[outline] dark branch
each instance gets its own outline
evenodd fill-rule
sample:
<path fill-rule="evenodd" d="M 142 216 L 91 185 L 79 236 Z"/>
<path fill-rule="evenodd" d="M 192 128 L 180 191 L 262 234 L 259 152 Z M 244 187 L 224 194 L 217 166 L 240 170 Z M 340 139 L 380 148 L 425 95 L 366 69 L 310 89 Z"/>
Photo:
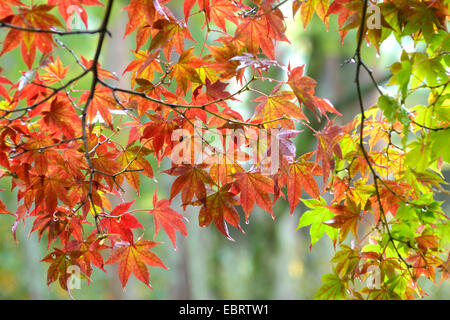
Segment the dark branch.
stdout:
<path fill-rule="evenodd" d="M 101 33 L 103 29 L 89 30 L 83 30 L 65 31 L 61 31 L 53 29 L 28 28 L 15 25 L 0 21 L 0 28 L 7 28 L 21 31 L 25 32 L 38 33 L 42 33 L 53 34 L 63 36 L 73 35 L 88 34 L 94 34 Z M 105 32 L 109 34 L 108 30 Z"/>
<path fill-rule="evenodd" d="M 368 71 L 372 81 L 376 84 L 375 79 L 373 77 L 372 73 L 362 60 L 361 53 L 361 49 L 365 27 L 367 6 L 368 6 L 368 0 L 364 0 L 361 22 L 359 29 L 358 40 L 354 58 L 356 61 L 356 76 L 355 81 L 357 89 L 359 105 L 361 114 L 360 129 L 359 144 L 365 160 L 371 172 L 373 177 L 376 196 L 381 216 L 382 223 L 385 228 L 389 238 L 398 257 L 405 265 L 409 274 L 413 280 L 412 274 L 410 270 L 410 266 L 402 256 L 399 251 L 390 230 L 384 209 L 382 205 L 378 181 L 383 182 L 375 170 L 370 160 L 370 158 L 365 148 L 363 139 L 364 135 L 364 123 L 366 118 L 364 104 L 362 96 L 360 81 L 360 72 L 362 67 Z M 382 94 L 382 93 L 377 84 L 376 86 L 378 91 Z"/>
<path fill-rule="evenodd" d="M 96 211 L 92 193 L 93 183 L 93 179 L 96 172 L 93 166 L 90 155 L 89 151 L 89 147 L 87 137 L 87 114 L 91 103 L 94 97 L 96 86 L 99 81 L 98 72 L 98 64 L 101 52 L 104 42 L 105 36 L 108 32 L 107 28 L 111 13 L 112 8 L 113 0 L 108 0 L 104 17 L 101 26 L 99 30 L 99 37 L 93 61 L 92 66 L 90 70 L 93 75 L 92 82 L 89 95 L 82 113 L 82 139 L 84 143 L 85 153 L 85 157 L 90 170 L 89 177 L 89 186 L 88 197 L 92 206 L 95 215 L 95 219 L 97 230 L 100 234 L 100 230 L 98 222 L 99 217 Z"/>

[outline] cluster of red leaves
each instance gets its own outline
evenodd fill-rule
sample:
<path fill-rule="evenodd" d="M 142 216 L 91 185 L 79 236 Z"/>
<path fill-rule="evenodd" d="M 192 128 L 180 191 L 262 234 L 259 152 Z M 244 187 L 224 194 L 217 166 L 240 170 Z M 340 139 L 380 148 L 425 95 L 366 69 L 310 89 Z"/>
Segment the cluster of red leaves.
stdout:
<path fill-rule="evenodd" d="M 77 265 L 89 280 L 94 266 L 104 270 L 104 264 L 119 263 L 119 277 L 124 287 L 132 271 L 142 281 L 149 285 L 147 266 L 165 266 L 149 249 L 158 243 L 140 239 L 135 240 L 138 230 L 144 230 L 129 202 L 113 207 L 109 200 L 111 196 L 121 197 L 125 181 L 139 194 L 142 175 L 153 178 L 154 171 L 148 157 L 153 155 L 159 163 L 184 143 L 188 143 L 186 155 L 192 162 L 174 163 L 165 173 L 176 177 L 170 192 L 170 199 L 158 199 L 155 191 L 153 208 L 147 211 L 153 216 L 156 237 L 161 227 L 176 248 L 176 231 L 186 237 L 185 217 L 170 207 L 173 198 L 180 194 L 183 206 L 200 206 L 199 226 L 208 226 L 213 222 L 220 232 L 230 239 L 227 223 L 242 231 L 238 206 L 242 207 L 247 222 L 256 204 L 274 217 L 273 205 L 286 187 L 292 213 L 302 194 L 301 183 L 306 192 L 316 198 L 321 193 L 312 175 L 321 175 L 320 165 L 306 161 L 314 154 L 296 159 L 295 146 L 292 141 L 296 134 L 294 121 L 309 122 L 301 109 L 302 104 L 317 114 L 338 113 L 328 101 L 314 96 L 315 80 L 303 75 L 303 66 L 288 71 L 288 82 L 282 82 L 268 95 L 259 94 L 254 116 L 247 121 L 228 104 L 271 67 L 282 66 L 275 60 L 275 45 L 277 41 L 286 41 L 284 17 L 274 1 L 255 1 L 257 11 L 239 1 L 212 0 L 184 1 L 184 19 L 177 18 L 170 9 L 168 1 L 147 1 L 131 0 L 125 8 L 129 18 L 125 31 L 125 37 L 136 31 L 136 59 L 123 71 L 131 73 L 132 90 L 119 91 L 105 82 L 109 79 L 118 80 L 116 76 L 100 67 L 98 58 L 93 61 L 72 54 L 84 72 L 76 78 L 68 78 L 69 68 L 58 55 L 58 50 L 69 49 L 59 40 L 55 42 L 53 32 L 71 32 L 69 24 L 73 12 L 77 11 L 87 27 L 87 5 L 104 5 L 96 0 L 49 1 L 44 5 L 27 5 L 19 1 L 8 1 L 0 6 L 1 20 L 9 29 L 3 41 L 0 56 L 20 46 L 23 59 L 30 70 L 15 84 L 4 77 L 0 78 L 0 95 L 7 99 L 0 112 L 1 120 L 0 164 L 3 168 L 2 177 L 12 177 L 12 188 L 17 190 L 19 208 L 13 214 L 0 202 L 1 212 L 15 215 L 14 236 L 19 222 L 34 217 L 33 231 L 47 238 L 48 248 L 54 250 L 42 260 L 50 263 L 48 283 L 58 280 L 65 290 L 70 276 L 67 267 Z M 252 168 L 248 169 L 236 158 L 250 160 L 250 153 L 241 150 L 247 147 L 261 149 L 254 142 L 260 131 L 271 128 L 279 130 L 267 138 L 276 140 L 280 146 L 281 166 L 276 172 L 264 173 L 263 160 L 272 154 L 267 146 L 260 150 Z M 195 42 L 188 28 L 189 19 L 195 5 L 203 16 L 207 41 L 211 32 L 223 35 L 212 43 L 206 42 L 200 54 L 189 45 Z M 198 122 L 204 127 L 217 129 L 217 137 L 223 137 L 230 128 L 242 132 L 239 142 L 218 138 L 223 151 L 233 147 L 231 156 L 195 136 Z M 94 69 L 98 80 L 91 90 L 76 90 L 79 81 Z M 226 90 L 230 78 L 246 85 L 239 92 L 231 93 Z M 184 141 L 173 140 L 173 134 L 182 128 L 192 135 Z M 114 137 L 128 131 L 128 142 L 124 147 Z M 38 65 L 35 64 L 36 48 L 44 54 Z M 247 68 L 254 74 L 250 81 L 243 74 Z M 176 83 L 175 94 L 169 90 L 170 83 Z M 103 257 L 108 250 L 111 254 L 105 261 Z M 198 160 L 198 147 L 203 148 Z M 279 131 L 280 126 L 289 129 Z"/>

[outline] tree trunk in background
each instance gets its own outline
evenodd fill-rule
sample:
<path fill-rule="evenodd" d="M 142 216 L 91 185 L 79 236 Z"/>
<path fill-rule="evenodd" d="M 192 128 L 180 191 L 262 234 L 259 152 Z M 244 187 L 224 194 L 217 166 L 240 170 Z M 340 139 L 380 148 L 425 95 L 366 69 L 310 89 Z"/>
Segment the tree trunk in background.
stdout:
<path fill-rule="evenodd" d="M 177 252 L 173 254 L 177 257 L 174 262 L 175 266 L 174 270 L 170 271 L 173 273 L 174 280 L 172 283 L 170 295 L 170 299 L 183 300 L 187 300 L 192 299 L 191 270 L 189 266 L 190 258 L 190 251 L 185 237 L 181 236 L 177 238 Z"/>
<path fill-rule="evenodd" d="M 278 250 L 275 259 L 277 262 L 275 272 L 276 281 L 274 281 L 273 299 L 302 299 L 303 297 L 298 295 L 298 290 L 297 286 L 300 285 L 298 278 L 301 274 L 301 269 L 299 270 L 303 264 L 299 257 L 301 256 L 300 252 L 301 246 L 299 243 L 299 238 L 295 232 L 295 228 L 297 223 L 294 219 L 294 217 L 284 213 L 277 221 L 277 246 Z"/>
<path fill-rule="evenodd" d="M 29 293 L 31 299 L 36 300 L 45 299 L 49 299 L 49 289 L 45 286 L 46 280 L 46 273 L 43 267 L 47 267 L 47 264 L 39 262 L 42 258 L 40 245 L 37 238 L 37 233 L 33 233 L 29 238 L 28 235 L 31 230 L 32 224 L 28 223 L 24 226 L 20 224 L 18 232 L 18 238 L 20 242 L 20 247 L 24 262 L 24 266 L 23 267 L 24 271 L 22 274 L 24 278 L 20 280 L 26 287 Z"/>
<path fill-rule="evenodd" d="M 187 224 L 188 232 L 188 236 L 183 241 L 183 248 L 180 247 L 180 249 L 177 255 L 183 255 L 182 264 L 183 262 L 183 269 L 182 276 L 186 275 L 186 279 L 183 280 L 183 287 L 186 286 L 188 291 L 189 299 L 212 299 L 208 283 L 208 277 L 211 273 L 209 261 L 206 257 L 210 256 L 213 249 L 211 249 L 211 241 L 207 239 L 208 233 L 203 230 L 198 226 L 197 215 L 197 210 L 188 206 L 185 212 L 182 213 L 190 220 Z"/>

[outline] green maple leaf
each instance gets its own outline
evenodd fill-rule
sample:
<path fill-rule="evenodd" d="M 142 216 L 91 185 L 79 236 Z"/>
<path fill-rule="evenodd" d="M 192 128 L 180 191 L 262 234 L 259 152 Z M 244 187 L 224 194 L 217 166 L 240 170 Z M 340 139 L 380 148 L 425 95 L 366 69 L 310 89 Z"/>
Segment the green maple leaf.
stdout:
<path fill-rule="evenodd" d="M 310 229 L 311 243 L 310 249 L 318 240 L 322 238 L 325 233 L 333 240 L 333 244 L 336 241 L 338 233 L 338 229 L 333 228 L 324 224 L 323 222 L 330 220 L 334 215 L 327 207 L 326 201 L 320 196 L 320 200 L 315 199 L 307 200 L 302 200 L 304 204 L 312 210 L 307 211 L 301 216 L 297 230 L 301 228 L 306 226 L 311 225 Z"/>
<path fill-rule="evenodd" d="M 346 295 L 346 289 L 345 284 L 337 275 L 333 274 L 325 274 L 322 278 L 323 285 L 318 289 L 314 298 L 316 300 L 340 300 L 345 299 Z"/>

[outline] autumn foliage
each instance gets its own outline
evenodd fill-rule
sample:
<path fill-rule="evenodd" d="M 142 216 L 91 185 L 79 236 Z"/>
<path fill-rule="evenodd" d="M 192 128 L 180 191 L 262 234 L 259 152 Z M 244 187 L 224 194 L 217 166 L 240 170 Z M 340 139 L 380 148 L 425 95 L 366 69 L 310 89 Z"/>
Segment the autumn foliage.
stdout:
<path fill-rule="evenodd" d="M 170 9 L 181 1 L 157 0 L 130 0 L 125 7 L 129 19 L 123 34 L 136 39 L 132 52 L 135 58 L 123 72 L 132 75 L 129 89 L 118 86 L 118 76 L 100 66 L 105 41 L 110 32 L 112 7 L 123 2 L 90 0 L 36 1 L 4 0 L 0 2 L 1 57 L 20 54 L 27 68 L 19 79 L 8 78 L 0 73 L 0 178 L 11 182 L 11 189 L 17 191 L 18 210 L 12 212 L 0 200 L 0 213 L 15 216 L 12 232 L 15 238 L 18 225 L 26 220 L 32 221 L 32 231 L 47 240 L 48 254 L 41 260 L 49 264 L 47 284 L 57 281 L 62 288 L 68 289 L 69 266 L 77 266 L 89 282 L 94 267 L 104 270 L 106 264 L 118 264 L 118 276 L 124 288 L 131 274 L 150 287 L 149 267 L 167 267 L 151 249 L 159 243 L 143 238 L 143 229 L 166 233 L 175 249 L 177 236 L 187 236 L 186 221 L 182 210 L 188 206 L 198 207 L 198 224 L 203 227 L 213 226 L 231 240 L 229 226 L 244 233 L 243 222 L 249 223 L 256 205 L 275 218 L 274 202 L 287 200 L 292 214 L 301 201 L 309 209 L 300 216 L 299 227 L 310 226 L 311 246 L 326 234 L 337 252 L 332 260 L 334 273 L 325 275 L 316 299 L 413 299 L 425 295 L 417 281 L 422 276 L 438 283 L 448 279 L 450 269 L 448 248 L 450 225 L 441 203 L 433 197 L 437 192 L 447 193 L 442 169 L 449 164 L 450 114 L 448 77 L 450 40 L 447 31 L 448 1 L 409 1 L 313 0 L 301 1 L 251 0 L 185 0 L 179 14 Z M 350 123 L 338 125 L 341 114 L 329 100 L 316 94 L 317 82 L 307 75 L 303 65 L 283 65 L 277 58 L 277 43 L 290 41 L 286 35 L 285 17 L 280 9 L 281 5 L 291 10 L 299 26 L 307 27 L 315 14 L 328 26 L 331 16 L 336 15 L 342 40 L 348 33 L 355 36 L 355 55 L 346 62 L 356 66 L 355 83 L 349 82 L 358 94 L 360 111 Z M 381 43 L 390 36 L 400 42 L 404 36 L 426 47 L 425 51 L 403 51 L 399 61 L 390 66 L 389 94 L 377 81 L 363 59 L 361 48 L 367 44 L 379 51 Z M 142 179 L 153 178 L 157 171 L 173 177 L 169 199 L 161 199 L 155 191 L 152 208 L 137 208 L 121 198 L 126 183 L 139 195 Z M 84 57 L 64 43 L 65 37 L 98 37 L 92 56 Z M 360 87 L 361 72 L 368 72 L 380 98 L 375 106 L 367 106 Z M 294 138 L 306 130 L 312 131 L 317 143 L 316 148 L 305 154 L 296 153 Z M 252 116 L 247 119 L 231 106 L 245 91 L 257 95 L 251 104 Z M 204 43 L 195 43 L 190 30 L 190 21 L 194 14 L 203 17 Z M 89 6 L 103 6 L 104 14 L 101 24 L 94 29 L 88 22 Z M 411 106 L 406 103 L 408 97 L 419 90 L 428 90 L 428 104 Z M 369 28 L 369 6 L 376 5 L 380 12 L 380 28 Z M 69 25 L 73 14 L 79 14 L 86 29 L 76 31 Z M 154 228 L 142 225 L 138 218 L 145 213 L 153 216 Z M 255 85 L 271 82 L 271 92 L 259 92 Z M 152 158 L 160 165 L 168 158 L 171 167 L 151 166 Z M 280 78 L 270 79 L 267 72 L 276 68 Z M 170 205 L 175 197 L 181 197 L 182 208 Z M 80 81 L 91 78 L 89 88 L 82 88 Z M 121 199 L 121 205 L 111 206 L 110 198 Z M 70 53 L 70 61 L 59 56 L 62 51 Z M 320 129 L 311 124 L 320 118 Z M 213 144 L 206 134 L 217 137 Z M 145 238 L 155 238 L 146 231 Z"/>

